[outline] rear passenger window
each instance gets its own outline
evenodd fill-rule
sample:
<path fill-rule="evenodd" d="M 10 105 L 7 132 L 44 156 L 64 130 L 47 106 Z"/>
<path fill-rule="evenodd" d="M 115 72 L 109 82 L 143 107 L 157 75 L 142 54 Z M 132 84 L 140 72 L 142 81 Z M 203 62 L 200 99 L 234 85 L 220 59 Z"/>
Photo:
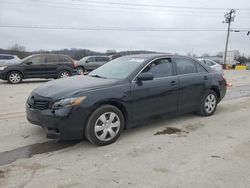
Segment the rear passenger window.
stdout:
<path fill-rule="evenodd" d="M 197 72 L 194 61 L 190 59 L 184 58 L 175 58 L 176 68 L 177 66 L 177 71 L 178 75 L 186 74 L 197 73 Z"/>
<path fill-rule="evenodd" d="M 60 57 L 57 55 L 49 55 L 46 57 L 47 63 L 61 62 L 60 61 Z"/>
<path fill-rule="evenodd" d="M 206 59 L 206 64 L 210 66 L 212 66 L 216 64 L 211 61 L 207 60 Z"/>
<path fill-rule="evenodd" d="M 143 72 L 151 72 L 153 74 L 154 78 L 156 78 L 172 76 L 174 75 L 173 69 L 173 65 L 171 61 L 171 59 L 158 59 L 160 60 L 156 60 L 144 69 Z"/>
<path fill-rule="evenodd" d="M 201 65 L 198 63 L 196 63 L 196 67 L 198 72 L 207 72 L 205 68 Z"/>
<path fill-rule="evenodd" d="M 101 62 L 106 60 L 104 60 L 104 57 L 97 57 L 95 58 L 96 60 L 97 61 Z"/>
<path fill-rule="evenodd" d="M 61 62 L 68 62 L 68 63 L 72 61 L 67 57 L 65 56 L 61 56 L 60 59 Z"/>

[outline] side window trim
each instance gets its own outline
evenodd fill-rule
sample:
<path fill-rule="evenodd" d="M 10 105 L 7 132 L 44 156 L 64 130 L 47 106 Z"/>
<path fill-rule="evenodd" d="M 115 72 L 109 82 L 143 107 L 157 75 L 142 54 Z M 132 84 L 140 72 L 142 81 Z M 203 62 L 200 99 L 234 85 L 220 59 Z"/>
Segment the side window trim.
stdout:
<path fill-rule="evenodd" d="M 159 59 L 162 59 L 167 58 L 171 60 L 173 68 L 173 76 L 162 77 L 159 79 L 163 78 L 176 77 L 177 75 L 178 77 L 177 72 L 174 61 L 173 57 L 169 56 L 171 57 L 162 57 L 156 58 L 147 63 L 142 69 L 141 67 L 141 69 L 134 77 L 131 82 L 136 82 L 136 79 L 146 67 L 155 61 Z M 157 79 L 159 78 L 154 78 L 152 81 L 156 79 Z"/>

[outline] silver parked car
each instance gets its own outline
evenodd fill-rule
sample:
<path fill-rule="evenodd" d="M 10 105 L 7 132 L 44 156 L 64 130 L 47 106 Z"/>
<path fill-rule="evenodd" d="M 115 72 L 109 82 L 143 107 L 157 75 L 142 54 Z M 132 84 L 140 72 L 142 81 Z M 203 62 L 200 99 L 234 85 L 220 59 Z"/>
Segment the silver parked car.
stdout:
<path fill-rule="evenodd" d="M 214 70 L 219 72 L 223 72 L 223 70 L 222 65 L 219 64 L 212 60 L 208 59 L 197 59 L 200 61 L 205 64 L 209 66 Z"/>
<path fill-rule="evenodd" d="M 3 65 L 4 65 L 12 63 L 14 64 L 20 62 L 20 58 L 18 56 L 14 55 L 4 54 L 0 54 L 0 66 Z"/>
<path fill-rule="evenodd" d="M 84 72 L 89 71 L 91 71 L 97 68 L 110 61 L 112 59 L 108 56 L 87 56 L 83 58 L 76 62 L 77 68 L 79 74 L 84 74 Z"/>

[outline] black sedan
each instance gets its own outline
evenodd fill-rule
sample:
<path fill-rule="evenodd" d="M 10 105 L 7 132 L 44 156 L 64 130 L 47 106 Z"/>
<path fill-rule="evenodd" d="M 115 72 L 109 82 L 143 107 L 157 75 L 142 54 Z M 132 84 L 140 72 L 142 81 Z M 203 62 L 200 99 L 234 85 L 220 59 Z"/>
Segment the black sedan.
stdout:
<path fill-rule="evenodd" d="M 226 82 L 221 73 L 213 71 L 212 69 L 196 60 L 189 57 L 172 55 L 157 54 L 141 55 L 126 56 L 113 60 L 93 71 L 88 76 L 76 76 L 48 82 L 33 91 L 27 100 L 26 111 L 27 118 L 31 123 L 39 125 L 46 130 L 48 138 L 67 139 L 81 139 L 85 137 L 91 142 L 98 145 L 106 145 L 111 143 L 118 139 L 123 129 L 131 128 L 142 124 L 152 118 L 169 115 L 196 112 L 203 116 L 210 116 L 215 112 L 217 105 L 223 98 L 226 92 Z"/>

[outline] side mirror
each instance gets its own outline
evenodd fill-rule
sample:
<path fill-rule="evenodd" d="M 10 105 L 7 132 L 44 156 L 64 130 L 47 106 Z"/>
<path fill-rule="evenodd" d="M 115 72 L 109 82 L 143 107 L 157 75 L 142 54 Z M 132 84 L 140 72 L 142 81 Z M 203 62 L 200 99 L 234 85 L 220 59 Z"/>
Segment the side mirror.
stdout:
<path fill-rule="evenodd" d="M 27 65 L 31 65 L 32 63 L 33 62 L 29 61 L 25 63 Z"/>
<path fill-rule="evenodd" d="M 142 73 L 138 75 L 137 80 L 140 81 L 153 80 L 153 74 L 150 72 L 144 72 L 146 73 Z"/>

